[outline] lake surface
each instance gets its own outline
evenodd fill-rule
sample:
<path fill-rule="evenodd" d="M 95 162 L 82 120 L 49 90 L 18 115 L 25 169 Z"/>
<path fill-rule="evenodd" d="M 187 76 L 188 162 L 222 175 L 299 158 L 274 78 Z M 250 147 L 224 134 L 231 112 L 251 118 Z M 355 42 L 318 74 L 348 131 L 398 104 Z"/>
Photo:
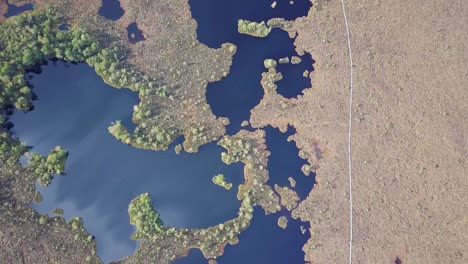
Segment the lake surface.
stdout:
<path fill-rule="evenodd" d="M 33 206 L 41 213 L 51 213 L 54 208 L 63 208 L 67 219 L 76 216 L 83 217 L 86 229 L 97 238 L 98 254 L 104 262 L 117 260 L 133 253 L 137 244 L 129 239 L 133 229 L 129 222 L 127 208 L 130 201 L 141 193 L 148 192 L 166 225 L 177 227 L 207 227 L 235 217 L 240 203 L 236 198 L 236 188 L 227 191 L 213 184 L 210 178 L 221 172 L 236 186 L 243 181 L 242 164 L 225 165 L 220 159 L 222 148 L 213 143 L 203 146 L 197 154 L 182 153 L 177 156 L 172 149 L 164 152 L 142 150 L 120 143 L 107 132 L 107 128 L 113 121 L 120 120 L 129 127 L 133 127 L 131 116 L 133 106 L 139 102 L 137 95 L 129 90 L 111 88 L 86 64 L 73 65 L 57 62 L 42 67 L 44 71 L 31 80 L 38 98 L 35 102 L 35 110 L 26 114 L 17 112 L 12 117 L 14 133 L 27 143 L 34 146 L 33 151 L 46 154 L 58 144 L 70 151 L 65 176 L 57 176 L 50 187 L 37 189 L 43 194 L 44 202 Z M 282 30 L 273 30 L 267 38 L 256 38 L 237 33 L 237 20 L 241 18 L 257 21 L 277 17 L 292 19 L 307 14 L 310 4 L 308 0 L 296 1 L 294 5 L 289 5 L 289 1 L 278 1 L 278 6 L 272 10 L 270 1 L 248 1 L 190 0 L 191 10 L 199 25 L 197 32 L 200 41 L 211 47 L 218 47 L 225 42 L 231 42 L 239 46 L 229 76 L 218 82 L 209 84 L 207 92 L 208 102 L 216 115 L 229 117 L 232 123 L 228 127 L 228 134 L 236 134 L 243 120 L 249 120 L 250 111 L 264 95 L 260 82 L 264 59 L 296 55 L 292 39 Z M 219 258 L 219 263 L 267 263 L 272 264 L 303 263 L 302 246 L 310 236 L 308 232 L 302 234 L 299 227 L 306 223 L 290 219 L 290 212 L 282 211 L 265 217 L 263 210 L 256 208 L 250 228 L 240 235 L 238 245 L 226 247 L 225 255 Z M 289 185 L 287 178 L 291 175 L 297 182 L 296 190 L 302 199 L 309 193 L 314 181 L 314 176 L 305 177 L 299 169 L 306 162 L 298 157 L 298 150 L 293 142 L 286 142 L 287 137 L 294 132 L 292 128 L 283 134 L 269 126 L 266 130 L 268 148 L 272 153 L 268 167 L 270 171 L 270 182 L 285 186 Z M 279 65 L 278 69 L 284 72 L 285 77 L 279 88 L 279 92 L 288 97 L 294 97 L 311 84 L 308 78 L 298 79 L 305 69 L 311 70 L 312 59 L 302 56 L 303 63 L 296 65 Z M 117 19 L 116 0 L 105 0 L 99 14 Z M 176 263 L 207 263 L 199 251 L 193 249 L 189 256 L 176 261 Z M 288 228 L 284 231 L 277 226 L 277 220 L 282 214 L 289 218 Z"/>
<path fill-rule="evenodd" d="M 15 113 L 12 118 L 14 125 L 13 132 L 28 144 L 34 146 L 33 151 L 46 154 L 58 144 L 70 151 L 65 176 L 57 176 L 49 187 L 37 189 L 43 194 L 44 202 L 34 206 L 40 213 L 50 213 L 57 207 L 65 209 L 65 218 L 81 216 L 88 231 L 96 237 L 98 242 L 98 254 L 105 261 L 116 260 L 133 253 L 137 244 L 129 239 L 133 231 L 127 211 L 128 205 L 132 199 L 144 192 L 150 193 L 155 207 L 160 213 L 165 225 L 177 227 L 207 227 L 235 217 L 240 204 L 236 197 L 236 188 L 227 191 L 213 184 L 210 178 L 219 173 L 223 173 L 227 179 L 237 185 L 243 181 L 242 164 L 227 165 L 221 162 L 220 154 L 223 149 L 214 143 L 202 147 L 197 155 L 185 153 L 176 155 L 172 149 L 164 152 L 141 150 L 121 143 L 108 133 L 107 128 L 113 121 L 121 119 L 125 124 L 130 124 L 133 106 L 139 101 L 135 93 L 125 89 L 119 90 L 106 85 L 93 69 L 85 64 L 73 65 L 58 62 L 43 66 L 43 72 L 32 79 L 38 99 L 35 103 L 35 110 L 25 114 L 21 112 Z"/>

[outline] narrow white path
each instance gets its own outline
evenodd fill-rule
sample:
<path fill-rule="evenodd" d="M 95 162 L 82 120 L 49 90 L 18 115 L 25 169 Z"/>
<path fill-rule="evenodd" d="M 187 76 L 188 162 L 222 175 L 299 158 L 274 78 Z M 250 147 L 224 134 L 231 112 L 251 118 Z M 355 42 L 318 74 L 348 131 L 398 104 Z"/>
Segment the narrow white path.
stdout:
<path fill-rule="evenodd" d="M 353 232 L 353 207 L 352 184 L 352 157 L 351 153 L 352 151 L 351 147 L 352 131 L 352 116 L 353 94 L 354 90 L 353 79 L 353 63 L 350 32 L 346 13 L 345 0 L 341 0 L 342 7 L 345 24 L 347 35 L 348 48 L 350 69 L 350 80 L 349 103 L 349 110 L 348 117 L 349 115 L 348 126 L 348 166 L 349 188 L 349 264 L 353 263 L 352 262 L 352 254 Z"/>

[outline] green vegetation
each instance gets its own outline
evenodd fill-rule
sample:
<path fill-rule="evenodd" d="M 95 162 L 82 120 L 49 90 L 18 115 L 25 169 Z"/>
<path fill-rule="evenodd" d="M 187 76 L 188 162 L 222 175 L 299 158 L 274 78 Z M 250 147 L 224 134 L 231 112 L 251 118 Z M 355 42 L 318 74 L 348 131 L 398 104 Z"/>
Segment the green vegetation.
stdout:
<path fill-rule="evenodd" d="M 235 139 L 233 138 L 225 137 L 217 143 L 230 151 L 221 153 L 221 158 L 223 162 L 229 165 L 236 162 L 246 159 L 250 151 L 255 151 L 255 149 L 252 149 L 252 144 L 247 140 L 243 140 L 239 138 Z"/>
<path fill-rule="evenodd" d="M 47 221 L 47 217 L 43 215 L 42 214 L 39 218 L 39 224 L 44 225 Z"/>
<path fill-rule="evenodd" d="M 174 148 L 176 154 L 180 154 L 182 150 L 182 145 L 181 144 L 177 144 Z"/>
<path fill-rule="evenodd" d="M 54 174 L 63 174 L 65 169 L 65 164 L 68 154 L 69 153 L 58 146 L 46 157 L 44 157 L 36 153 L 32 153 L 29 161 L 28 166 L 37 176 L 38 183 L 42 186 L 47 186 L 51 183 Z"/>
<path fill-rule="evenodd" d="M 60 18 L 53 9 L 49 8 L 41 12 L 36 12 L 20 15 L 9 19 L 0 25 L 0 31 L 0 86 L 5 87 L 0 92 L 0 109 L 4 109 L 14 105 L 18 110 L 28 111 L 31 107 L 32 94 L 23 76 L 26 71 L 31 69 L 38 64 L 43 63 L 47 60 L 55 58 L 76 62 L 85 62 L 94 67 L 96 71 L 108 83 L 116 88 L 128 87 L 135 91 L 140 91 L 144 94 L 155 93 L 163 97 L 168 96 L 167 85 L 158 86 L 156 81 L 141 74 L 123 63 L 124 52 L 115 47 L 109 48 L 104 48 L 89 34 L 79 29 L 73 28 L 67 31 L 59 31 Z"/>
<path fill-rule="evenodd" d="M 233 184 L 231 183 L 227 183 L 225 180 L 225 176 L 222 174 L 218 174 L 212 178 L 213 183 L 219 186 L 225 188 L 223 189 L 230 190 L 232 188 Z"/>
<path fill-rule="evenodd" d="M 288 221 L 286 217 L 284 216 L 280 216 L 277 221 L 278 226 L 282 228 L 282 229 L 286 229 L 288 224 Z"/>
<path fill-rule="evenodd" d="M 2 162 L 8 164 L 12 164 L 16 162 L 28 149 L 28 147 L 20 142 L 18 139 L 12 137 L 8 132 L 0 130 L 0 162 Z M 0 128 L 1 130 L 1 126 L 0 124 Z"/>
<path fill-rule="evenodd" d="M 127 128 L 122 125 L 121 121 L 116 121 L 115 123 L 111 125 L 108 129 L 110 134 L 111 134 L 117 139 L 121 141 L 126 144 L 130 144 L 132 139 L 132 137 L 130 133 L 128 132 Z"/>
<path fill-rule="evenodd" d="M 52 58 L 57 58 L 69 61 L 83 61 L 95 55 L 99 52 L 99 45 L 93 41 L 90 35 L 79 30 L 63 31 L 56 30 L 59 24 L 59 18 L 52 9 L 47 9 L 42 13 L 30 13 L 17 16 L 9 19 L 0 25 L 0 47 L 2 48 L 0 52 L 0 86 L 4 88 L 0 92 L 0 109 L 5 109 L 13 106 L 20 110 L 27 111 L 31 109 L 31 105 L 32 93 L 25 80 L 24 75 L 26 71 L 31 69 L 38 64 Z"/>
<path fill-rule="evenodd" d="M 309 176 L 312 170 L 312 168 L 309 164 L 305 164 L 301 167 L 301 171 L 305 174 L 303 175 Z"/>
<path fill-rule="evenodd" d="M 296 56 L 292 56 L 291 59 L 291 63 L 294 64 L 298 64 L 302 62 L 302 59 L 300 57 Z"/>
<path fill-rule="evenodd" d="M 288 26 L 290 25 L 288 24 L 292 22 L 287 21 L 283 18 L 273 18 L 267 21 L 267 26 L 271 28 L 284 28 Z"/>
<path fill-rule="evenodd" d="M 271 29 L 270 27 L 266 25 L 264 21 L 260 22 L 262 23 L 252 22 L 247 20 L 239 19 L 238 22 L 238 32 L 242 34 L 245 34 L 250 35 L 256 37 L 266 37 L 270 33 Z"/>
<path fill-rule="evenodd" d="M 57 215 L 61 215 L 59 216 L 63 215 L 64 212 L 63 209 L 59 208 L 55 208 L 53 211 L 53 214 Z"/>
<path fill-rule="evenodd" d="M 128 211 L 130 218 L 130 224 L 135 225 L 137 231 L 132 235 L 132 239 L 136 240 L 141 239 L 153 239 L 159 234 L 163 233 L 165 229 L 164 230 L 162 219 L 161 221 L 160 216 L 153 208 L 152 203 L 150 197 L 148 193 L 145 193 L 132 200 L 129 206 Z"/>
<path fill-rule="evenodd" d="M 280 58 L 279 61 L 280 64 L 286 64 L 290 62 L 289 58 L 287 57 L 283 57 L 285 58 Z"/>
<path fill-rule="evenodd" d="M 124 63 L 125 52 L 117 47 L 103 48 L 97 40 L 90 34 L 78 28 L 73 27 L 66 31 L 57 30 L 62 21 L 60 17 L 51 7 L 46 9 L 23 14 L 8 19 L 0 25 L 0 88 L 0 128 L 5 128 L 7 124 L 7 118 L 13 108 L 23 111 L 29 111 L 32 107 L 33 94 L 24 77 L 26 72 L 51 59 L 58 59 L 74 62 L 85 62 L 94 67 L 97 73 L 102 76 L 105 82 L 117 88 L 126 87 L 139 92 L 141 97 L 153 94 L 162 97 L 169 97 L 169 92 L 166 85 L 159 85 L 157 81 L 142 74 Z M 142 131 L 131 137 L 130 143 L 146 148 L 162 148 L 172 142 L 175 133 L 171 130 L 155 127 L 146 139 Z M 0 159 L 7 155 L 14 160 L 28 149 L 8 133 L 0 130 Z M 141 121 L 152 114 L 148 111 L 142 111 L 136 108 L 134 113 L 135 121 Z M 129 141 L 129 134 L 121 134 L 119 139 Z M 123 126 L 119 125 L 119 132 L 123 132 Z"/>
<path fill-rule="evenodd" d="M 75 218 L 72 218 L 69 222 L 73 230 L 83 229 L 81 228 L 83 228 L 83 224 L 82 219 L 78 217 L 73 217 Z"/>
<path fill-rule="evenodd" d="M 265 59 L 264 62 L 264 67 L 268 69 L 271 68 L 275 68 L 277 66 L 277 62 L 273 59 Z"/>
<path fill-rule="evenodd" d="M 156 125 L 149 131 L 143 131 L 140 126 L 136 128 L 133 134 L 130 134 L 125 126 L 119 121 L 118 120 L 108 128 L 110 134 L 111 134 L 119 140 L 126 144 L 130 144 L 136 147 L 147 149 L 167 149 L 167 146 L 174 140 L 177 135 L 177 131 L 173 129 L 162 127 L 164 126 Z M 140 112 L 138 106 L 135 106 L 134 119 L 139 120 L 139 114 Z"/>
<path fill-rule="evenodd" d="M 290 184 L 290 186 L 294 188 L 296 185 L 296 180 L 295 182 L 294 178 L 290 177 L 288 177 L 288 180 Z"/>

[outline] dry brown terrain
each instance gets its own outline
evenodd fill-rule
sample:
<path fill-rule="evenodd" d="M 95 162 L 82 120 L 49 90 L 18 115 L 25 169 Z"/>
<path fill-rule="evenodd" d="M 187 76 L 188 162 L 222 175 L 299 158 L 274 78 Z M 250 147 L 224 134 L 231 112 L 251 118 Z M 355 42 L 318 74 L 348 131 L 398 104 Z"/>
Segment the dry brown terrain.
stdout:
<path fill-rule="evenodd" d="M 467 205 L 468 195 L 467 160 L 468 103 L 467 99 L 468 79 L 468 53 L 465 46 L 468 40 L 468 3 L 464 1 L 345 1 L 350 25 L 354 64 L 354 89 L 352 145 L 353 173 L 354 221 L 353 263 L 396 263 L 397 258 L 403 263 L 468 263 Z M 282 128 L 288 123 L 297 127 L 296 144 L 308 154 L 308 159 L 316 169 L 317 183 L 311 194 L 295 213 L 303 219 L 312 221 L 312 239 L 305 245 L 306 259 L 314 263 L 348 263 L 349 220 L 347 144 L 349 85 L 349 62 L 346 30 L 340 1 L 318 1 L 306 19 L 297 19 L 294 28 L 298 33 L 296 48 L 311 53 L 317 62 L 312 76 L 314 87 L 305 91 L 304 97 L 287 102 L 293 106 L 282 112 L 279 103 L 285 99 L 270 93 L 253 112 L 251 123 L 255 126 L 274 125 Z M 315 142 L 324 157 L 319 160 L 314 148 Z"/>

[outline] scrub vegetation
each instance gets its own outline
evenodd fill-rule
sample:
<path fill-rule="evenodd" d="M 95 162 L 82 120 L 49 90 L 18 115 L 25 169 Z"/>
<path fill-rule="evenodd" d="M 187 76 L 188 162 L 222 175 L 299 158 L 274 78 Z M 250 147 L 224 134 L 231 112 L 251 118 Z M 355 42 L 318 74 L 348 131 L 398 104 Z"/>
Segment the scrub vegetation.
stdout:
<path fill-rule="evenodd" d="M 225 180 L 225 176 L 222 174 L 218 174 L 212 178 L 213 183 L 227 190 L 230 190 L 232 188 L 233 184 L 231 183 L 227 183 Z"/>
<path fill-rule="evenodd" d="M 122 59 L 118 47 L 104 48 L 89 34 L 79 29 L 73 28 L 69 30 L 58 30 L 61 20 L 59 15 L 52 8 L 48 8 L 43 11 L 25 14 L 13 17 L 2 23 L 0 27 L 0 44 L 2 48 L 0 52 L 0 84 L 3 88 L 0 92 L 0 107 L 4 112 L 12 106 L 19 110 L 26 111 L 31 110 L 33 94 L 24 77 L 25 73 L 50 59 L 60 59 L 73 62 L 85 62 L 94 67 L 107 83 L 117 88 L 128 87 L 135 91 L 146 93 L 150 90 L 163 97 L 168 95 L 165 86 L 156 87 L 155 82 L 149 78 L 143 76 L 135 70 L 128 69 L 121 64 Z M 5 122 L 5 113 L 1 121 Z"/>
<path fill-rule="evenodd" d="M 130 223 L 136 227 L 136 232 L 132 235 L 132 239 L 137 240 L 146 239 L 150 239 L 164 231 L 163 223 L 161 219 L 159 214 L 154 210 L 152 204 L 151 199 L 148 193 L 145 193 L 132 200 L 129 206 L 128 211 L 130 218 Z"/>
<path fill-rule="evenodd" d="M 299 203 L 300 199 L 296 192 L 293 190 L 287 187 L 288 186 L 281 187 L 276 184 L 274 186 L 276 192 L 280 195 L 281 201 L 281 205 L 285 207 L 288 211 L 291 211 L 297 207 Z"/>
<path fill-rule="evenodd" d="M 47 186 L 51 183 L 54 174 L 63 174 L 65 170 L 65 164 L 68 154 L 69 153 L 58 146 L 53 150 L 52 150 L 48 156 L 44 157 L 36 153 L 32 153 L 27 167 L 34 172 L 37 176 L 38 183 L 42 186 Z"/>
<path fill-rule="evenodd" d="M 263 21 L 259 23 L 241 19 L 239 19 L 238 22 L 238 32 L 242 34 L 245 34 L 250 35 L 256 37 L 264 37 L 268 36 L 271 30 L 271 28 L 264 23 L 266 22 Z"/>
<path fill-rule="evenodd" d="M 286 217 L 284 216 L 280 216 L 277 221 L 277 224 L 280 228 L 285 229 L 287 228 L 288 221 Z"/>

